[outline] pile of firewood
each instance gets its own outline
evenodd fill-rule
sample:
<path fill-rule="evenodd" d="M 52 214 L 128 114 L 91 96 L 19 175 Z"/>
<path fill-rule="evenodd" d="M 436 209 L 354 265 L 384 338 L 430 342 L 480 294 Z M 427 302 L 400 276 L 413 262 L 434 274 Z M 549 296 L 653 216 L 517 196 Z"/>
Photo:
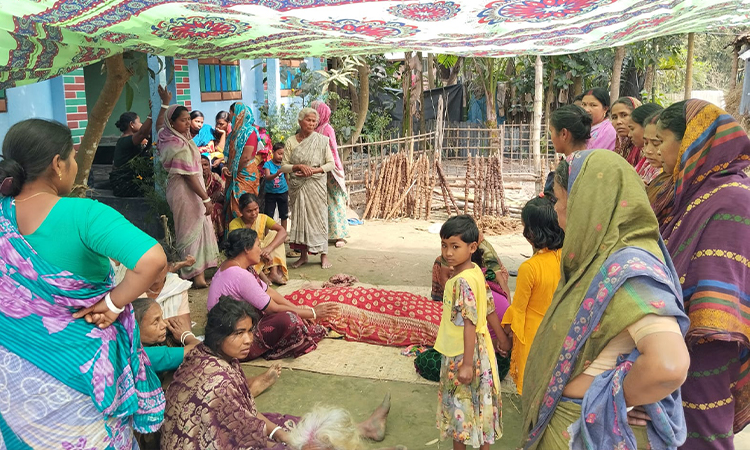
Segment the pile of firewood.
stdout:
<path fill-rule="evenodd" d="M 410 217 L 418 219 L 429 219 L 432 205 L 432 192 L 435 181 L 434 175 L 430 169 L 429 157 L 423 153 L 415 163 L 405 152 L 399 152 L 385 158 L 379 168 L 373 163 L 365 175 L 366 195 L 366 205 L 363 218 L 368 219 L 376 218 L 391 219 L 397 217 Z"/>

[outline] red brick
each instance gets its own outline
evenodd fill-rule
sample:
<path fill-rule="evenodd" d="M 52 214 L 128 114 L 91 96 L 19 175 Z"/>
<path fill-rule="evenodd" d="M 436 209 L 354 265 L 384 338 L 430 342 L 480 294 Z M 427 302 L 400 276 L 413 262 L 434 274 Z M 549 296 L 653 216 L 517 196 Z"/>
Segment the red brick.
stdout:
<path fill-rule="evenodd" d="M 81 113 L 87 113 L 87 106 L 85 105 L 78 105 L 77 108 L 78 112 Z"/>
<path fill-rule="evenodd" d="M 65 92 L 65 98 L 76 98 L 76 93 L 73 91 L 69 91 Z"/>
<path fill-rule="evenodd" d="M 182 95 L 184 94 L 184 90 L 182 89 L 176 89 L 176 94 L 178 95 Z"/>
<path fill-rule="evenodd" d="M 65 84 L 65 90 L 68 91 L 85 91 L 85 84 L 81 83 L 74 83 L 72 84 Z"/>
<path fill-rule="evenodd" d="M 79 128 L 79 123 L 76 121 L 68 121 L 67 125 L 71 130 Z"/>
<path fill-rule="evenodd" d="M 67 114 L 67 119 L 68 121 L 75 120 L 88 120 L 88 118 L 87 114 L 83 113 L 69 113 L 71 114 Z"/>
<path fill-rule="evenodd" d="M 189 83 L 176 83 L 176 88 L 181 89 L 189 89 L 190 87 Z"/>
<path fill-rule="evenodd" d="M 80 144 L 74 144 L 74 148 L 77 152 L 79 150 Z"/>
<path fill-rule="evenodd" d="M 191 109 L 191 103 L 190 101 L 186 101 L 184 106 L 189 110 Z"/>
<path fill-rule="evenodd" d="M 75 76 L 75 83 L 85 83 L 84 77 L 82 76 Z"/>

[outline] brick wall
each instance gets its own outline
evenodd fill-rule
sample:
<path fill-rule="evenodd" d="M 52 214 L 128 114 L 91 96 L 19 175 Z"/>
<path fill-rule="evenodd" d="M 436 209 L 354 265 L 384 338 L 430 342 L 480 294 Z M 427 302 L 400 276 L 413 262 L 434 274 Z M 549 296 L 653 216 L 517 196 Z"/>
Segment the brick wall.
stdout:
<path fill-rule="evenodd" d="M 176 103 L 183 105 L 190 110 L 191 109 L 191 102 L 189 78 L 188 63 L 187 59 L 174 59 L 174 65 L 176 92 L 177 96 Z"/>
<path fill-rule="evenodd" d="M 84 78 L 84 70 L 79 68 L 63 76 L 66 113 L 67 126 L 71 129 L 74 145 L 76 149 L 78 148 L 87 125 L 88 119 Z"/>

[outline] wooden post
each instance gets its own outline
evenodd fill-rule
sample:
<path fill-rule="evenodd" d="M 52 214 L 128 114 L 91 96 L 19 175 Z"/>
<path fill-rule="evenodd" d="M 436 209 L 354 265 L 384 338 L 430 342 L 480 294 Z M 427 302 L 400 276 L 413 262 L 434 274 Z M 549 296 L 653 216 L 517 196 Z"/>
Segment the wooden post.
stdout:
<path fill-rule="evenodd" d="M 428 53 L 427 58 L 428 85 L 429 89 L 431 90 L 435 88 L 434 57 L 432 53 Z"/>
<path fill-rule="evenodd" d="M 616 47 L 616 50 L 613 68 L 611 80 L 610 103 L 614 103 L 620 96 L 620 85 L 622 68 L 624 59 L 626 55 L 626 49 L 624 46 Z"/>
<path fill-rule="evenodd" d="M 436 122 L 435 139 L 435 161 L 441 162 L 442 158 L 442 152 L 444 132 L 444 99 L 442 95 L 438 99 L 438 106 Z"/>
<path fill-rule="evenodd" d="M 543 99 L 543 66 L 541 56 L 537 55 L 535 66 L 535 89 L 533 106 L 532 131 L 532 147 L 534 167 L 534 172 L 537 178 L 536 187 L 537 192 L 541 191 L 542 183 L 541 148 L 541 127 Z"/>
<path fill-rule="evenodd" d="M 694 33 L 689 33 L 688 36 L 687 62 L 685 78 L 685 86 L 684 99 L 687 100 L 691 99 L 692 95 L 693 62 L 694 54 Z"/>
<path fill-rule="evenodd" d="M 731 73 L 730 75 L 731 79 L 730 83 L 732 89 L 736 88 L 737 84 L 738 73 L 739 67 L 739 49 L 737 45 L 733 45 Z"/>

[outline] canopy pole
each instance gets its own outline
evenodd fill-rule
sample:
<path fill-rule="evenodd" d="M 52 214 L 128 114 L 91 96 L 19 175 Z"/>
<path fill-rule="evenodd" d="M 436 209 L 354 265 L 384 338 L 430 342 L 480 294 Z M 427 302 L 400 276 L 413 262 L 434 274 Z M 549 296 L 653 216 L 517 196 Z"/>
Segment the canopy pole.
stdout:
<path fill-rule="evenodd" d="M 687 62 L 686 66 L 685 85 L 684 99 L 688 100 L 692 98 L 692 88 L 694 49 L 694 33 L 689 33 L 688 35 Z"/>
<path fill-rule="evenodd" d="M 543 92 L 543 63 L 540 55 L 537 55 L 535 66 L 535 86 L 533 107 L 532 128 L 532 136 L 531 140 L 534 168 L 534 172 L 536 179 L 536 191 L 541 192 L 543 186 L 542 181 L 543 177 L 541 159 L 541 124 L 542 120 Z"/>

